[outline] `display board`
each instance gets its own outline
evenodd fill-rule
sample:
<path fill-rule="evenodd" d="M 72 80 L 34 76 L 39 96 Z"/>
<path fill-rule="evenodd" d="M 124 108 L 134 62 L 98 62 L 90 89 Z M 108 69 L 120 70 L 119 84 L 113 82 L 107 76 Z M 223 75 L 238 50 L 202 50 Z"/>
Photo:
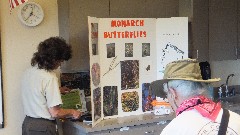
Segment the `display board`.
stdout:
<path fill-rule="evenodd" d="M 186 58 L 188 57 L 188 18 L 185 17 L 169 18 L 102 18 L 88 17 L 89 34 L 90 66 L 90 76 L 92 112 L 93 120 L 92 126 L 94 126 L 103 119 L 128 116 L 131 115 L 137 115 L 154 111 L 151 103 L 155 98 L 151 91 L 150 84 L 151 82 L 163 77 L 163 72 L 167 63 L 174 60 Z"/>
<path fill-rule="evenodd" d="M 4 126 L 4 112 L 3 97 L 3 89 L 2 74 L 2 61 L 1 57 L 0 58 L 0 128 L 3 128 Z M 0 50 L 0 56 L 1 56 L 1 48 Z M 0 44 L 1 46 L 1 41 Z"/>

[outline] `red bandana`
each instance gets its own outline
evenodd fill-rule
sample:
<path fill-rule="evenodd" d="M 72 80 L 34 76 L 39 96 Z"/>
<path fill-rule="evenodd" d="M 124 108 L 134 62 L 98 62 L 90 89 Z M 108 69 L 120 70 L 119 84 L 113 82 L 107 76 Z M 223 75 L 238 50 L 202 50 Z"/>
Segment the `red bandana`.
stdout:
<path fill-rule="evenodd" d="M 217 117 L 219 112 L 221 109 L 221 104 L 220 102 L 216 103 L 209 99 L 203 96 L 196 96 L 192 98 L 184 101 L 178 108 L 176 111 L 176 114 L 177 116 L 183 112 L 186 111 L 194 109 L 196 109 L 201 115 L 210 119 L 213 121 L 215 121 Z"/>

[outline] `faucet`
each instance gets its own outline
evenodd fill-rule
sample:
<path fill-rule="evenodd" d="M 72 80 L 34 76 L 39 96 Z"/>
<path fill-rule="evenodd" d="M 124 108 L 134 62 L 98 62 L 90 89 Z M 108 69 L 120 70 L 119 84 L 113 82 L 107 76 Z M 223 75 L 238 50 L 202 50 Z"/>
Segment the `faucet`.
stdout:
<path fill-rule="evenodd" d="M 218 88 L 219 92 L 218 90 L 219 98 L 222 98 L 222 92 L 223 94 L 222 89 L 222 87 L 226 84 L 222 84 L 219 88 L 219 90 Z"/>
<path fill-rule="evenodd" d="M 225 87 L 226 89 L 225 94 L 226 92 L 226 97 L 228 97 L 229 96 L 228 83 L 229 78 L 234 76 L 234 74 L 229 74 L 226 81 L 226 86 Z"/>

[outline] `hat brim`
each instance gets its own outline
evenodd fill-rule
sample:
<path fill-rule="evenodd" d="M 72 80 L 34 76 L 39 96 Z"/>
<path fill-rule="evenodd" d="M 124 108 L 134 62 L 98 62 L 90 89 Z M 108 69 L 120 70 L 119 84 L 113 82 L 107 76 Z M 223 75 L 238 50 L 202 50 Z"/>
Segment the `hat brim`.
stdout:
<path fill-rule="evenodd" d="M 153 94 L 156 96 L 163 98 L 166 98 L 166 94 L 163 89 L 163 84 L 169 81 L 174 80 L 183 80 L 197 82 L 212 83 L 220 81 L 222 79 L 218 78 L 210 79 L 206 80 L 202 80 L 187 78 L 169 78 L 165 79 L 158 80 L 151 82 L 150 86 Z"/>

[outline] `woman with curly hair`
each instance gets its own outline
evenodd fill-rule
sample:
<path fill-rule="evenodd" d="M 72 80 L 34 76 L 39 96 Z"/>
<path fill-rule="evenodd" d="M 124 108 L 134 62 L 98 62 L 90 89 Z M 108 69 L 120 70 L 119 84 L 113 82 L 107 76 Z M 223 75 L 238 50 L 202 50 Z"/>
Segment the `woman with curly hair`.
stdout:
<path fill-rule="evenodd" d="M 58 82 L 58 79 L 54 71 L 60 66 L 62 61 L 68 61 L 72 57 L 72 53 L 71 46 L 67 44 L 63 38 L 59 37 L 50 37 L 39 44 L 37 50 L 33 55 L 31 62 L 31 67 L 25 71 L 22 80 L 22 87 L 21 85 L 22 92 L 22 96 L 24 112 L 26 116 L 23 122 L 22 129 L 22 135 L 57 135 L 56 122 L 56 118 L 72 117 L 76 119 L 81 116 L 81 112 L 73 109 L 63 109 L 58 105 L 62 104 L 60 89 Z"/>

